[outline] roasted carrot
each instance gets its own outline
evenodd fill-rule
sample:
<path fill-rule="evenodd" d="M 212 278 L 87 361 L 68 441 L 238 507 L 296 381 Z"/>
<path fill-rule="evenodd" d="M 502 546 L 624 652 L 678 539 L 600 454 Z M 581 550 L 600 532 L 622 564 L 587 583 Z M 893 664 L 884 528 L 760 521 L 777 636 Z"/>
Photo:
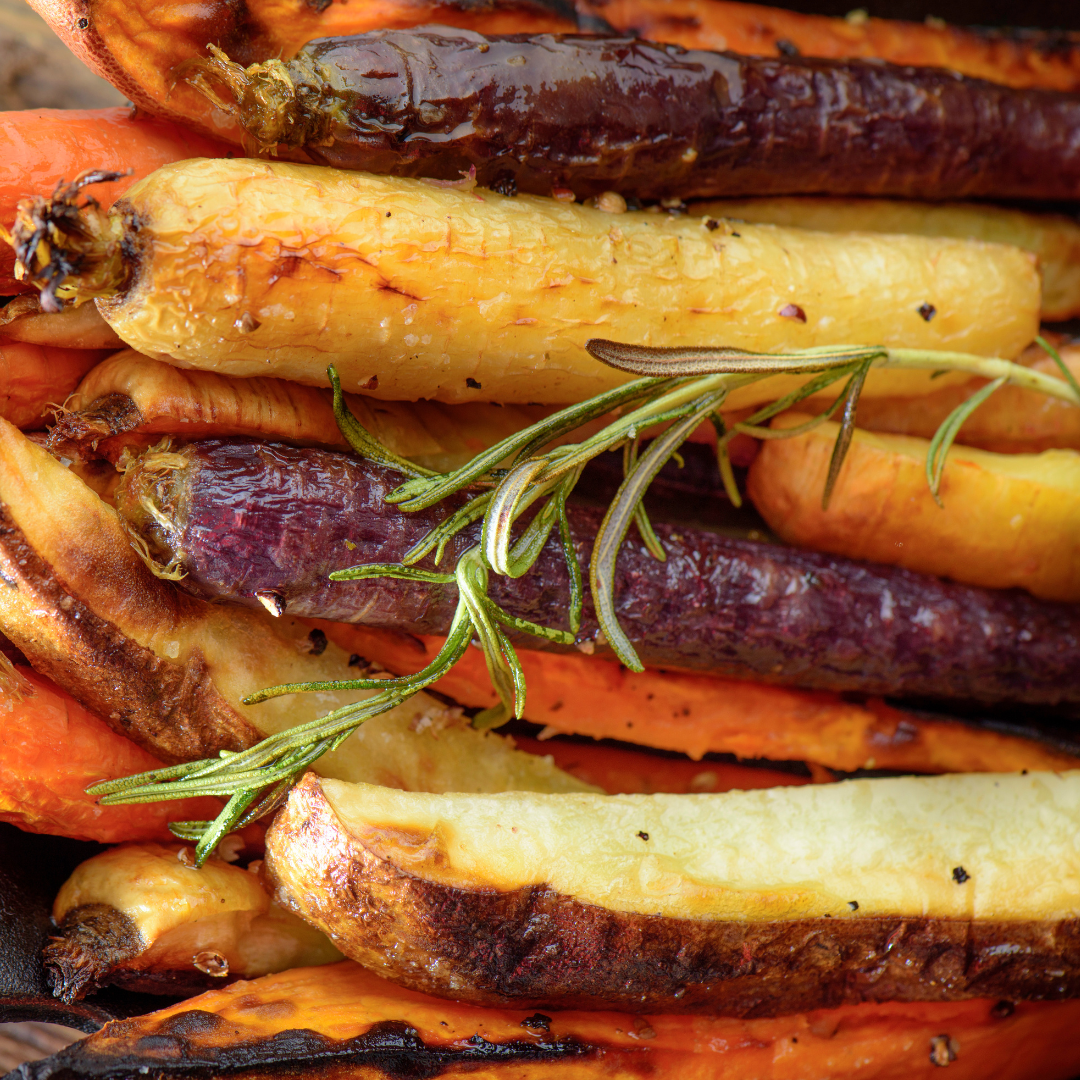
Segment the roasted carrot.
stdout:
<path fill-rule="evenodd" d="M 927 483 L 928 440 L 900 435 L 877 434 L 856 429 L 826 510 L 821 499 L 839 425 L 828 422 L 799 437 L 767 440 L 749 470 L 748 494 L 771 528 L 787 542 L 820 551 L 902 567 L 992 589 L 1022 588 L 1045 600 L 1080 602 L 1080 455 L 1071 450 L 1048 450 L 1038 454 L 997 454 L 962 446 L 950 448 L 941 476 L 938 502 Z M 950 623 L 946 611 L 929 611 L 923 624 L 935 634 Z M 805 414 L 788 413 L 774 421 L 774 426 L 793 426 L 809 419 Z"/>
<path fill-rule="evenodd" d="M 42 311 L 39 297 L 33 294 L 25 294 L 12 298 L 0 311 L 0 336 L 11 340 L 33 344 L 78 349 L 106 349 L 118 351 L 124 348 L 123 343 L 101 316 L 93 304 L 72 305 L 57 313 L 46 313 Z"/>
<path fill-rule="evenodd" d="M 0 337 L 0 416 L 20 428 L 30 430 L 45 428 L 50 406 L 61 406 L 88 371 L 108 355 L 110 350 L 78 349 L 45 346 L 8 340 Z"/>
<path fill-rule="evenodd" d="M 678 347 L 712 342 L 761 351 L 865 342 L 1009 357 L 1019 354 L 1037 335 L 1040 285 L 1032 255 L 1008 246 L 944 238 L 820 233 L 635 212 L 617 214 L 543 198 L 440 187 L 422 180 L 253 160 L 202 160 L 167 165 L 135 186 L 109 215 L 85 211 L 73 226 L 72 209 L 82 196 L 75 190 L 24 203 L 15 233 L 23 257 L 49 296 L 96 297 L 100 312 L 128 345 L 152 357 L 239 376 L 270 375 L 325 386 L 327 364 L 336 363 L 344 389 L 388 400 L 569 404 L 629 381 L 629 376 L 597 362 L 582 347 L 599 329 L 614 340 Z M 899 383 L 937 389 L 928 371 L 871 371 L 864 392 L 900 394 Z M 787 393 L 792 385 L 783 378 L 735 391 L 725 404 L 737 409 Z M 81 267 L 64 279 L 52 276 L 66 251 Z M 48 246 L 36 242 L 44 220 L 57 227 Z"/>
<path fill-rule="evenodd" d="M 918 23 L 867 17 L 857 10 L 846 18 L 833 18 L 726 0 L 579 0 L 579 8 L 601 14 L 615 29 L 634 32 L 647 39 L 678 43 L 688 48 L 732 51 L 755 55 L 780 56 L 800 55 L 825 58 L 876 58 L 898 64 L 949 68 L 960 73 L 1015 87 L 1038 87 L 1068 91 L 1080 89 L 1080 34 L 1056 32 L 1026 32 L 1022 37 L 1008 32 L 949 26 L 939 19 Z"/>
<path fill-rule="evenodd" d="M 107 725 L 42 676 L 25 667 L 14 668 L 18 682 L 0 689 L 0 740 L 5 748 L 0 756 L 0 818 L 25 830 L 109 843 L 172 839 L 166 827 L 168 821 L 215 817 L 222 805 L 215 799 L 101 807 L 84 789 L 97 780 L 117 778 L 160 767 L 162 762 Z"/>
<path fill-rule="evenodd" d="M 1035 453 L 1056 448 L 1080 450 L 1080 409 L 1062 400 L 1045 397 L 1015 386 L 1003 386 L 978 408 L 965 423 L 956 437 L 959 443 L 999 453 Z M 961 386 L 946 387 L 918 398 L 864 399 L 858 406 L 857 425 L 867 430 L 931 438 L 950 413 L 986 385 L 986 380 L 978 379 Z M 1022 355 L 1020 362 L 1052 377 L 1060 377 L 1060 370 L 1041 348 L 1033 347 Z M 1076 378 L 1080 379 L 1080 345 L 1062 345 L 1060 349 L 1061 358 Z"/>
<path fill-rule="evenodd" d="M 948 1080 L 1068 1080 L 1080 1067 L 1080 1048 L 1074 1035 L 1080 1020 L 1080 1001 L 1004 1003 L 992 998 L 950 1003 L 854 1005 L 771 1019 L 727 1019 L 711 1016 L 637 1015 L 608 1012 L 564 1012 L 526 1016 L 525 1010 L 483 1008 L 430 997 L 389 983 L 349 960 L 333 966 L 293 970 L 218 989 L 145 1016 L 109 1025 L 53 1059 L 34 1066 L 37 1080 L 112 1080 L 145 1072 L 170 1080 L 190 1075 L 192 1059 L 204 1064 L 208 1072 L 252 1080 L 270 1073 L 307 1074 L 329 1058 L 339 1075 L 387 1076 L 387 1061 L 402 1062 L 397 1075 L 460 1075 L 496 1080 L 636 1080 L 645 1074 L 658 1080 L 733 1080 L 738 1077 L 831 1077 L 837 1080 L 931 1080 L 940 1065 L 949 1065 Z"/>
<path fill-rule="evenodd" d="M 528 688 L 526 718 L 556 732 L 607 738 L 683 753 L 696 761 L 708 752 L 733 753 L 740 757 L 806 761 L 842 772 L 865 768 L 920 772 L 1001 771 L 1074 768 L 1077 758 L 1050 745 L 953 721 L 931 719 L 890 708 L 883 703 L 856 704 L 829 693 L 798 690 L 732 679 L 650 670 L 637 674 L 600 658 L 519 650 Z M 380 664 L 396 674 L 412 673 L 431 661 L 443 642 L 437 638 L 408 636 L 349 624 L 310 620 L 343 649 Z M 435 687 L 465 706 L 488 707 L 498 703 L 480 650 L 470 650 Z"/>
<path fill-rule="evenodd" d="M 783 197 L 711 201 L 690 206 L 689 213 L 830 232 L 866 232 L 956 237 L 1014 245 L 1038 255 L 1042 279 L 1042 320 L 1048 321 L 1066 320 L 1080 315 L 1080 223 L 1066 214 L 1047 214 L 972 203 L 933 203 L 886 199 L 852 199 L 805 197 Z"/>
<path fill-rule="evenodd" d="M 94 197 L 107 207 L 133 183 L 166 163 L 190 157 L 217 156 L 230 152 L 229 146 L 170 121 L 133 116 L 125 107 L 96 110 L 64 110 L 46 109 L 0 113 L 0 225 L 11 226 L 17 201 L 29 193 L 49 195 L 61 179 L 71 180 L 89 168 L 129 173 L 115 182 L 95 188 Z M 27 287 L 14 278 L 14 261 L 11 251 L 0 244 L 0 296 L 25 291 Z"/>
<path fill-rule="evenodd" d="M 549 755 L 560 768 L 610 794 L 702 793 L 796 785 L 810 782 L 805 776 L 775 769 L 719 762 L 700 763 L 688 758 L 669 757 L 620 747 L 547 737 L 542 739 L 515 736 L 517 748 L 538 755 Z M 821 779 L 831 778 L 826 770 L 817 770 Z"/>
<path fill-rule="evenodd" d="M 834 19 L 718 0 L 504 0 L 496 5 L 458 0 L 366 0 L 362 3 L 329 3 L 286 0 L 255 5 L 211 0 L 195 5 L 162 4 L 153 0 L 30 0 L 32 4 L 78 57 L 138 105 L 159 115 L 192 119 L 214 134 L 222 118 L 188 86 L 174 83 L 172 72 L 185 61 L 204 55 L 208 42 L 231 51 L 245 64 L 277 57 L 292 58 L 309 40 L 434 23 L 491 34 L 529 34 L 617 30 L 694 49 L 729 50 L 757 55 L 879 58 L 902 64 L 938 66 L 1012 86 L 1070 90 L 1080 87 L 1080 50 L 1075 35 L 1030 33 L 1020 37 L 948 27 L 941 23 L 918 24 L 876 19 Z"/>

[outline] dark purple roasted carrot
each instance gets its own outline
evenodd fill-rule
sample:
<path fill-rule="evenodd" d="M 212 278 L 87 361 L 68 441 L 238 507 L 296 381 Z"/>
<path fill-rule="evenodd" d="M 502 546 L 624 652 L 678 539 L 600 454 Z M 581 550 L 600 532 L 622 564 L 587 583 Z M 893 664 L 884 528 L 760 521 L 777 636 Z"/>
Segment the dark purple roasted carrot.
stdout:
<path fill-rule="evenodd" d="M 939 69 L 902 67 L 871 61 L 749 57 L 684 49 L 621 37 L 554 35 L 485 37 L 472 31 L 430 27 L 414 31 L 382 31 L 312 42 L 290 61 L 272 60 L 243 69 L 220 54 L 186 67 L 188 77 L 236 115 L 252 144 L 270 152 L 281 146 L 335 167 L 454 180 L 474 167 L 478 182 L 504 192 L 518 189 L 545 194 L 562 185 L 585 197 L 610 189 L 642 198 L 818 193 L 901 196 L 936 199 L 970 197 L 1069 199 L 1080 194 L 1080 97 L 1053 91 L 1012 89 Z"/>
<path fill-rule="evenodd" d="M 617 617 L 645 663 L 837 691 L 983 703 L 1022 703 L 1071 706 L 1080 703 L 1080 607 L 1036 600 L 1025 594 L 960 586 L 911 572 L 758 542 L 731 539 L 683 526 L 657 526 L 668 559 L 658 563 L 633 533 L 621 549 L 615 576 Z M 332 452 L 244 442 L 205 441 L 162 456 L 149 454 L 126 474 L 118 499 L 121 511 L 147 540 L 156 557 L 187 572 L 180 586 L 200 595 L 266 606 L 273 610 L 422 634 L 445 634 L 456 607 L 455 587 L 386 579 L 331 583 L 327 574 L 359 563 L 395 563 L 461 500 L 409 515 L 383 501 L 401 478 L 381 467 Z M 491 575 L 490 597 L 514 616 L 565 629 L 569 580 L 560 547 L 550 541 L 532 570 L 520 579 Z M 569 516 L 579 556 L 587 564 L 601 514 L 576 507 Z M 603 650 L 591 601 L 587 594 L 579 646 Z M 452 567 L 461 553 L 477 541 L 476 530 L 465 529 L 448 545 L 442 567 Z"/>

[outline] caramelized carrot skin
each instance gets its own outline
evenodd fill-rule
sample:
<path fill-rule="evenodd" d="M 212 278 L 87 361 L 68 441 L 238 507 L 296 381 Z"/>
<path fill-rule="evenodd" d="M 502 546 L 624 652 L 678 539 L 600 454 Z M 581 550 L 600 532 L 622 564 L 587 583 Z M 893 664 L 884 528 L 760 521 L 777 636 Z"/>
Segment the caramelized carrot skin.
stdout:
<path fill-rule="evenodd" d="M 742 758 L 804 761 L 836 770 L 881 769 L 931 773 L 1073 768 L 1077 758 L 1034 740 L 978 728 L 956 721 L 931 719 L 903 712 L 876 701 L 862 705 L 831 694 L 706 676 L 650 670 L 637 674 L 602 658 L 519 650 L 528 688 L 526 718 L 561 733 L 613 739 L 682 753 L 697 761 L 709 752 L 733 753 Z M 430 663 L 443 643 L 440 638 L 412 636 L 323 620 L 308 620 L 343 649 L 380 664 L 395 674 L 410 674 Z M 525 748 L 554 754 L 558 765 L 609 790 L 611 781 L 646 792 L 649 781 L 660 791 L 658 775 L 650 779 L 612 759 L 589 762 L 586 747 L 566 748 L 554 740 Z M 480 651 L 471 649 L 435 687 L 463 705 L 487 708 L 498 703 Z M 681 789 L 674 774 L 664 774 L 665 790 L 718 790 L 755 787 L 754 779 L 769 776 L 769 787 L 792 781 L 790 775 L 752 769 L 749 776 L 717 773 L 715 788 L 703 773 L 717 768 L 709 763 L 680 778 L 687 786 Z M 571 768 L 576 754 L 585 768 Z"/>
<path fill-rule="evenodd" d="M 231 150 L 226 144 L 170 121 L 133 116 L 123 107 L 97 110 L 68 110 L 46 109 L 0 113 L 0 223 L 6 227 L 14 220 L 16 203 L 26 195 L 50 195 L 59 180 L 71 180 L 88 168 L 131 173 L 116 182 L 95 186 L 92 193 L 104 206 L 110 205 L 135 182 L 166 163 L 192 157 L 220 157 Z M 28 291 L 23 284 L 15 280 L 13 251 L 0 243 L 0 296 Z"/>
<path fill-rule="evenodd" d="M 794 49 L 805 56 L 835 59 L 876 58 L 903 65 L 945 67 L 967 75 L 1018 88 L 1034 87 L 1070 91 L 1080 88 L 1080 35 L 1033 32 L 1020 37 L 935 23 L 918 23 L 876 18 L 860 20 L 803 14 L 771 7 L 720 0 L 581 0 L 578 7 L 599 13 L 617 30 L 635 32 L 646 39 L 676 43 L 688 48 L 731 51 L 755 55 L 780 56 Z"/>
<path fill-rule="evenodd" d="M 62 405 L 88 372 L 109 354 L 111 350 L 73 349 L 10 341 L 0 338 L 0 416 L 23 430 L 43 429 L 46 425 L 50 405 Z"/>
<path fill-rule="evenodd" d="M 360 1080 L 391 1075 L 381 1067 L 389 1043 L 404 1068 L 398 1075 L 451 1076 L 464 1075 L 480 1080 L 744 1080 L 810 1080 L 932 1080 L 940 1071 L 930 1058 L 933 1040 L 945 1035 L 951 1080 L 1068 1080 L 1080 1067 L 1080 1045 L 1075 1038 L 1080 1012 L 1077 1001 L 1005 1004 L 983 999 L 954 1003 L 859 1005 L 776 1018 L 744 1020 L 682 1015 L 635 1016 L 613 1012 L 554 1012 L 536 1020 L 525 1011 L 484 1008 L 432 998 L 388 983 L 348 960 L 330 967 L 298 969 L 234 984 L 139 1018 L 114 1023 L 34 1068 L 37 1080 L 115 1080 L 148 1072 L 165 1080 L 185 1076 L 196 1060 L 212 1074 L 252 1080 L 271 1075 L 303 1075 L 329 1057 L 338 1080 Z"/>
<path fill-rule="evenodd" d="M 165 826 L 169 820 L 213 819 L 221 808 L 217 800 L 209 799 L 101 807 L 84 790 L 90 784 L 101 779 L 114 779 L 160 767 L 162 762 L 117 733 L 45 678 L 22 666 L 16 669 L 33 691 L 19 701 L 11 694 L 0 696 L 0 818 L 24 830 L 108 843 L 128 841 L 173 839 Z"/>

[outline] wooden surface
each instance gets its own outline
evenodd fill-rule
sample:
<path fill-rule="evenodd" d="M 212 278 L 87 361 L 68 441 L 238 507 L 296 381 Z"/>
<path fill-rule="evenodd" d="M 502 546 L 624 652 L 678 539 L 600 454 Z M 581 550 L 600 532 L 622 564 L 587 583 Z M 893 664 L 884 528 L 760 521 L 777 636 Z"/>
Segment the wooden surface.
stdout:
<path fill-rule="evenodd" d="M 109 84 L 95 75 L 70 53 L 39 16 L 28 7 L 24 0 L 0 0 L 0 110 L 39 108 L 97 108 L 124 104 L 125 98 Z"/>
<path fill-rule="evenodd" d="M 56 1052 L 83 1036 L 80 1032 L 53 1024 L 27 1022 L 29 1023 L 0 1024 L 0 1077 L 25 1061 L 36 1060 Z"/>

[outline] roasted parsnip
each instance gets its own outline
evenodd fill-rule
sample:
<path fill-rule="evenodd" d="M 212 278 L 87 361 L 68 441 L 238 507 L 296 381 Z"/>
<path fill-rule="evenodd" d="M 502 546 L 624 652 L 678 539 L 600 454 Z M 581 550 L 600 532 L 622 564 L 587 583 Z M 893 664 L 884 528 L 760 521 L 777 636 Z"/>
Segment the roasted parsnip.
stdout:
<path fill-rule="evenodd" d="M 26 204 L 15 231 L 17 247 L 32 276 L 48 273 L 49 258 L 69 244 L 84 255 L 84 271 L 64 277 L 63 295 L 93 297 L 109 324 L 130 346 L 152 357 L 234 375 L 272 375 L 327 386 L 326 365 L 337 364 L 344 388 L 384 399 L 572 403 L 628 381 L 628 375 L 596 363 L 582 347 L 595 334 L 652 345 L 697 345 L 706 340 L 760 351 L 860 342 L 1011 357 L 1031 342 L 1037 330 L 1039 281 L 1031 256 L 1014 248 L 944 238 L 833 235 L 634 212 L 616 215 L 558 201 L 443 188 L 421 180 L 379 177 L 306 166 L 238 160 L 205 160 L 167 166 L 131 189 L 108 216 L 83 210 L 84 238 L 56 237 L 48 250 L 33 241 L 34 222 L 60 217 L 74 195 Z M 870 396 L 915 394 L 939 387 L 926 371 L 871 371 L 864 393 Z M 781 396 L 800 381 L 777 377 L 733 393 L 726 407 L 737 408 Z"/>
<path fill-rule="evenodd" d="M 221 979 L 252 978 L 293 967 L 315 966 L 339 960 L 341 955 L 320 931 L 273 903 L 255 865 L 252 872 L 218 858 L 210 858 L 196 871 L 189 848 L 181 844 L 141 844 L 114 847 L 80 864 L 57 893 L 52 917 L 59 930 L 43 953 L 57 996 L 70 1002 L 107 983 L 152 993 L 177 994 L 197 992 Z"/>
<path fill-rule="evenodd" d="M 1080 601 L 1080 454 L 1073 450 L 1049 450 L 1039 454 L 997 454 L 958 445 L 949 450 L 940 481 L 939 503 L 927 484 L 927 440 L 856 430 L 827 508 L 822 507 L 822 494 L 838 425 L 826 423 L 801 436 L 767 441 L 749 471 L 748 494 L 771 528 L 788 542 L 853 558 L 894 565 L 994 589 L 1021 588 L 1047 600 Z M 809 417 L 791 412 L 775 422 L 779 426 L 795 426 Z M 947 616 L 928 607 L 924 621 L 929 628 Z"/>
<path fill-rule="evenodd" d="M 960 1002 L 846 1006 L 787 1017 L 746 1019 L 660 1014 L 555 1011 L 536 1015 L 519 1008 L 491 1009 L 433 998 L 401 988 L 347 961 L 324 967 L 294 970 L 220 988 L 148 1015 L 111 1024 L 52 1057 L 22 1066 L 15 1080 L 123 1080 L 146 1072 L 166 1080 L 189 1076 L 193 1061 L 211 1073 L 241 1080 L 261 1080 L 268 1074 L 302 1075 L 331 1066 L 334 1076 L 356 1080 L 464 1075 L 482 1080 L 639 1080 L 643 1073 L 657 1080 L 711 1080 L 774 1076 L 840 1077 L 857 1075 L 859 1080 L 907 1080 L 936 1071 L 929 1057 L 935 1050 L 957 1080 L 1069 1080 L 1080 1066 L 1075 1030 L 1080 1018 L 1080 1002 L 1001 1002 L 990 998 Z"/>
<path fill-rule="evenodd" d="M 114 511 L 58 461 L 0 420 L 0 629 L 34 664 L 112 727 L 168 762 L 189 760 L 222 750 L 247 748 L 264 736 L 309 721 L 334 708 L 371 696 L 366 690 L 288 696 L 257 705 L 244 705 L 243 697 L 270 684 L 347 679 L 356 673 L 346 653 L 300 621 L 194 600 L 154 575 L 136 552 Z M 422 693 L 361 729 L 318 766 L 330 774 L 382 783 L 440 787 L 449 790 L 540 786 L 544 790 L 579 791 L 584 786 L 543 759 L 520 753 L 500 737 L 473 730 L 455 711 Z"/>
<path fill-rule="evenodd" d="M 336 424 L 330 392 L 280 379 L 255 377 L 239 378 L 208 371 L 184 370 L 125 349 L 95 367 L 80 384 L 50 430 L 48 446 L 53 452 L 80 459 L 100 455 L 114 461 L 127 449 L 141 449 L 159 441 L 162 435 L 191 439 L 212 436 L 246 437 L 346 450 L 350 447 Z M 478 402 L 450 406 L 430 401 L 404 402 L 371 400 L 362 395 L 346 395 L 349 410 L 388 448 L 424 467 L 442 471 L 467 463 L 475 454 L 545 415 L 548 410 L 526 406 L 501 406 Z"/>
<path fill-rule="evenodd" d="M 866 780 L 713 795 L 547 796 L 512 793 L 488 796 L 418 795 L 307 777 L 293 791 L 267 835 L 266 865 L 278 903 L 321 927 L 345 954 L 413 989 L 474 1003 L 655 1010 L 741 1016 L 775 1015 L 862 1001 L 938 1001 L 994 996 L 1016 1001 L 1077 996 L 1080 982 L 1076 897 L 1080 873 L 1075 837 L 1080 820 L 1080 772 Z"/>
<path fill-rule="evenodd" d="M 1080 223 L 1064 215 L 1035 214 L 1018 210 L 972 204 L 941 204 L 875 199 L 835 199 L 808 197 L 788 197 L 713 201 L 692 205 L 690 213 L 827 232 L 872 232 L 967 238 L 1014 245 L 1038 255 L 1042 277 L 1042 319 L 1051 321 L 1071 319 L 1080 313 Z"/>

